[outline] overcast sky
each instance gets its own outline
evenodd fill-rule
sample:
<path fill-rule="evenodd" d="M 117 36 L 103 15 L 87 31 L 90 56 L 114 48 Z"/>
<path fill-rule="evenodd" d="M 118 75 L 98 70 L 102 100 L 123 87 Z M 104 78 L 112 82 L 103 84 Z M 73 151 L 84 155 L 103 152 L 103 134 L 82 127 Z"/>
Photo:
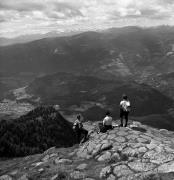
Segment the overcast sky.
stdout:
<path fill-rule="evenodd" d="M 102 29 L 112 27 L 124 26 L 133 25 L 145 26 L 166 25 L 174 25 L 174 0 L 0 0 L 0 36 L 11 37 L 26 34 L 45 33 L 51 31 L 65 32 L 69 31 L 88 30 Z"/>

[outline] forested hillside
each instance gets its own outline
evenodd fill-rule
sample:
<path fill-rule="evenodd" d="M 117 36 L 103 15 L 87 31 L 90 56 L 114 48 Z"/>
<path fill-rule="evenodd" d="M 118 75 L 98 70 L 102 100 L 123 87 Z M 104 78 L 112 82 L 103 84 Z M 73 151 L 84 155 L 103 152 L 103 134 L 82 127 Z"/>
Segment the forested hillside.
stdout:
<path fill-rule="evenodd" d="M 31 154 L 34 154 L 42 152 L 50 147 L 54 146 L 61 147 L 66 147 L 71 146 L 75 143 L 75 139 L 74 134 L 72 130 L 72 124 L 67 121 L 52 107 L 39 107 L 25 115 L 17 119 L 10 121 L 2 120 L 0 123 L 0 156 L 3 157 L 23 156 Z"/>

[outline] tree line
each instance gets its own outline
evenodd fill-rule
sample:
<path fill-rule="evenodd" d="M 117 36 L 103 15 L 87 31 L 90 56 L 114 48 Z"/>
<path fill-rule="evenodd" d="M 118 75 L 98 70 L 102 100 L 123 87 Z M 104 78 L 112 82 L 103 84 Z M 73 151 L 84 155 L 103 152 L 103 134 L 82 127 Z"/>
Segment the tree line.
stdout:
<path fill-rule="evenodd" d="M 11 157 L 24 156 L 33 154 L 40 153 L 53 146 L 60 147 L 65 147 L 72 146 L 76 142 L 74 134 L 72 128 L 72 124 L 64 119 L 52 106 L 47 107 L 41 106 L 31 111 L 27 114 L 16 119 L 12 120 L 4 120 L 0 121 L 0 157 Z"/>

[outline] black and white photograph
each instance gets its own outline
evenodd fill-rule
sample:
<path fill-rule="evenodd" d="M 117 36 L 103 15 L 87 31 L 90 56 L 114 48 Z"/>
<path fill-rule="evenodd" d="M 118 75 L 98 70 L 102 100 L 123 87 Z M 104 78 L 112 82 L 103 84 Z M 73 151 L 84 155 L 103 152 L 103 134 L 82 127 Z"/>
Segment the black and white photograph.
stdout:
<path fill-rule="evenodd" d="M 174 180 L 174 0 L 0 0 L 0 180 Z"/>

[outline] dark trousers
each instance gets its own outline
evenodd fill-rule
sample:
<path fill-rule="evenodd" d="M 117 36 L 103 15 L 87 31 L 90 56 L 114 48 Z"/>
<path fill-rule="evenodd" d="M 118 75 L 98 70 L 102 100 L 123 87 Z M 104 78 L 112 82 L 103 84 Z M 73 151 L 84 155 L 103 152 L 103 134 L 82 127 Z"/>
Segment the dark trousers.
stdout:
<path fill-rule="evenodd" d="M 88 135 L 88 131 L 86 129 L 83 128 L 79 129 L 76 131 L 77 140 L 79 144 L 81 141 L 82 134 L 84 136 L 83 141 L 86 141 Z"/>
<path fill-rule="evenodd" d="M 103 123 L 99 123 L 98 125 L 99 127 L 99 131 L 103 133 L 104 133 L 108 130 L 112 129 L 112 125 L 103 125 Z"/>
<path fill-rule="evenodd" d="M 111 130 L 112 129 L 112 125 L 104 125 L 104 129 L 105 133 L 107 130 Z"/>
<path fill-rule="evenodd" d="M 121 110 L 120 111 L 120 119 L 121 123 L 120 126 L 123 127 L 123 120 L 125 117 L 125 125 L 124 126 L 126 127 L 128 122 L 128 118 L 129 112 Z"/>

